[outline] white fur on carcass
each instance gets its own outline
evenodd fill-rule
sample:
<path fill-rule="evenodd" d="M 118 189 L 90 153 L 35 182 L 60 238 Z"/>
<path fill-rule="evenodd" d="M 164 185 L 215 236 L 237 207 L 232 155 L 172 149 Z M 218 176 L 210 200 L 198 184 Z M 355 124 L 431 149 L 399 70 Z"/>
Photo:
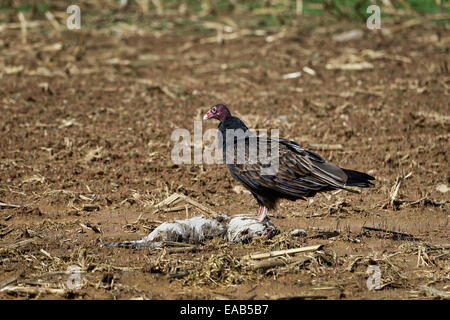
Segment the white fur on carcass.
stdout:
<path fill-rule="evenodd" d="M 183 220 L 177 220 L 171 223 L 165 222 L 152 231 L 149 235 L 139 240 L 133 241 L 117 242 L 105 244 L 105 246 L 114 246 L 135 248 L 139 249 L 144 248 L 153 248 L 162 247 L 164 241 L 170 241 L 192 243 L 202 242 L 209 239 L 219 237 L 231 242 L 245 242 L 258 237 L 270 237 L 279 232 L 269 221 L 261 222 L 253 218 L 240 216 L 232 218 L 226 215 L 222 215 L 212 218 L 208 218 L 202 215 Z"/>
<path fill-rule="evenodd" d="M 212 219 L 205 218 L 204 216 L 199 216 L 184 220 L 178 220 L 172 223 L 165 222 L 155 229 L 146 237 L 141 240 L 148 242 L 163 241 L 190 242 L 199 242 L 216 237 L 222 237 L 226 232 L 226 224 L 224 220 L 216 218 Z"/>
<path fill-rule="evenodd" d="M 227 231 L 227 240 L 231 242 L 244 242 L 249 240 L 255 238 L 266 236 L 270 236 L 276 230 L 273 226 L 267 222 L 261 222 L 253 218 L 242 216 L 237 216 L 230 220 Z"/>

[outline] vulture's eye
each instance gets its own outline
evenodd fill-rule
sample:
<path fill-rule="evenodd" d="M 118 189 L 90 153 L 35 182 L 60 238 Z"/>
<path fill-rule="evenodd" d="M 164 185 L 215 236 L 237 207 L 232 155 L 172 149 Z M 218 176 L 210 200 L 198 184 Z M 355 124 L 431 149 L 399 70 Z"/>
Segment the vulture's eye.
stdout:
<path fill-rule="evenodd" d="M 216 112 L 216 108 L 212 108 L 211 111 L 214 115 Z"/>

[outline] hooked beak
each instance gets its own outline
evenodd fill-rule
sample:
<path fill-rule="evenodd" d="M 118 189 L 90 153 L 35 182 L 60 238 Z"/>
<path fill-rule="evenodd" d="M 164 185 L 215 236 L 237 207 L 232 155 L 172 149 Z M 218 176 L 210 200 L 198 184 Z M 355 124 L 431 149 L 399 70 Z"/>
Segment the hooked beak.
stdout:
<path fill-rule="evenodd" d="M 209 111 L 204 115 L 203 120 L 207 120 L 212 118 L 213 116 L 213 114 Z"/>

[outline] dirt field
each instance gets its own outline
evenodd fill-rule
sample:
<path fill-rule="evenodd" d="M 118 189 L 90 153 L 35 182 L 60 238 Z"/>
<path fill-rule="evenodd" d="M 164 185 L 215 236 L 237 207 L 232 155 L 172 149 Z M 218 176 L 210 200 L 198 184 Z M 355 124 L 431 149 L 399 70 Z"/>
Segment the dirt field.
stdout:
<path fill-rule="evenodd" d="M 302 20 L 294 27 L 276 30 L 241 29 L 218 37 L 213 29 L 202 30 L 194 26 L 156 30 L 147 28 L 148 24 L 127 25 L 118 18 L 115 24 L 92 25 L 77 31 L 56 31 L 47 20 L 29 28 L 25 44 L 19 26 L 0 24 L 0 298 L 135 299 L 416 299 L 448 297 L 450 269 L 448 232 L 450 108 L 449 25 L 421 23 L 415 25 L 387 23 L 386 32 L 370 31 L 360 24 L 322 23 L 316 19 Z M 269 212 L 272 221 L 283 233 L 270 240 L 259 240 L 244 244 L 230 244 L 216 239 L 199 245 L 197 252 L 178 253 L 101 247 L 101 243 L 142 238 L 161 222 L 205 213 L 195 207 L 174 211 L 155 210 L 154 205 L 176 192 L 190 197 L 219 214 L 256 213 L 257 205 L 251 195 L 240 191 L 224 165 L 174 165 L 169 157 L 174 144 L 170 136 L 175 128 L 184 128 L 193 133 L 194 120 L 200 120 L 210 106 L 223 102 L 252 128 L 280 129 L 280 137 L 292 139 L 342 167 L 368 172 L 376 177 L 376 186 L 356 194 L 341 192 L 315 196 L 312 201 L 282 202 L 277 212 Z M 299 255 L 300 262 L 254 271 L 241 257 L 252 253 L 314 245 L 323 244 L 323 250 Z M 74 265 L 81 267 L 81 289 L 67 290 L 67 267 Z M 381 273 L 381 289 L 369 290 L 366 284 L 368 265 L 377 265 Z M 355 28 L 365 32 L 359 39 L 342 42 L 333 41 L 333 36 Z M 297 227 L 306 229 L 308 237 L 290 237 L 289 232 Z M 364 230 L 363 225 L 409 234 L 404 235 Z M 301 71 L 301 77 L 284 80 L 283 75 Z M 203 130 L 216 127 L 218 122 L 203 122 Z"/>

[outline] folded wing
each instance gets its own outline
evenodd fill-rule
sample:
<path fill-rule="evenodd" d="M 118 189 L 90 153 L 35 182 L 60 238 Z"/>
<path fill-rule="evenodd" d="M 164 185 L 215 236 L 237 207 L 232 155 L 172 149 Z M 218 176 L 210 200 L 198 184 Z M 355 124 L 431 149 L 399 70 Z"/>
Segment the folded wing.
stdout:
<path fill-rule="evenodd" d="M 349 186 L 367 187 L 373 184 L 367 180 L 374 180 L 371 176 L 355 171 L 343 169 L 333 164 L 328 163 L 320 156 L 303 148 L 295 142 L 282 139 L 274 139 L 262 137 L 247 137 L 243 139 L 235 139 L 234 148 L 237 160 L 228 166 L 232 175 L 247 187 L 253 194 L 275 192 L 288 198 L 302 198 L 313 195 L 317 192 L 336 189 L 343 189 L 353 192 L 357 192 L 344 187 Z M 349 185 L 349 176 L 353 179 Z M 255 158 L 255 150 L 259 156 Z"/>

